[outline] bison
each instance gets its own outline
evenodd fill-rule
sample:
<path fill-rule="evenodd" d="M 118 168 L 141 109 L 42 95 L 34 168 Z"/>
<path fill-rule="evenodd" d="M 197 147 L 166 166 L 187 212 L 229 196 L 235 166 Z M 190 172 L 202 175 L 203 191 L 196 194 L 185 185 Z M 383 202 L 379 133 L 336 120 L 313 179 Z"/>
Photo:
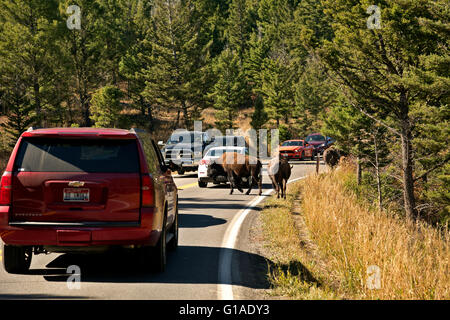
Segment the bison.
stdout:
<path fill-rule="evenodd" d="M 275 157 L 269 162 L 267 170 L 273 186 L 277 193 L 277 198 L 280 198 L 280 188 L 281 190 L 281 197 L 286 199 L 286 188 L 287 182 L 290 177 L 291 173 L 291 167 L 287 160 L 283 158 Z"/>
<path fill-rule="evenodd" d="M 326 149 L 323 156 L 325 164 L 331 167 L 332 169 L 339 164 L 339 162 L 341 155 L 340 151 L 332 147 L 327 149 Z"/>
<path fill-rule="evenodd" d="M 263 194 L 262 193 L 262 166 L 261 162 L 257 159 L 253 157 L 246 155 L 241 154 L 234 152 L 223 153 L 222 158 L 220 158 L 220 162 L 227 176 L 228 180 L 230 184 L 230 194 L 232 194 L 235 187 L 237 187 L 240 192 L 244 192 L 241 188 L 241 182 L 244 177 L 248 179 L 249 188 L 246 193 L 247 196 L 252 188 L 254 183 L 257 183 L 259 190 L 259 195 Z"/>

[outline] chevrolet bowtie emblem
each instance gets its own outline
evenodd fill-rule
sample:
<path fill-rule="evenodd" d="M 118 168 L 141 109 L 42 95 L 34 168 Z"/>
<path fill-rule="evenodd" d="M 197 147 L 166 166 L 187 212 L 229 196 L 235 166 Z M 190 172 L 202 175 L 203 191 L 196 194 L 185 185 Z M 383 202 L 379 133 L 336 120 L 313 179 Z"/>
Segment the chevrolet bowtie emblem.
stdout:
<path fill-rule="evenodd" d="M 69 182 L 68 186 L 73 187 L 83 187 L 85 183 L 86 182 L 76 181 L 73 181 Z"/>

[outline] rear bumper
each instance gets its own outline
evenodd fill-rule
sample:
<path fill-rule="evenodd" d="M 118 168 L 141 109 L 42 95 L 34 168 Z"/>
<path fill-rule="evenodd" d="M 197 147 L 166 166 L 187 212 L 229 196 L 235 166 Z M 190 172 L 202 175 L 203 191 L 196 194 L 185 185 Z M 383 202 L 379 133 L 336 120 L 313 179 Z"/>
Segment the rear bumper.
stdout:
<path fill-rule="evenodd" d="M 224 183 L 228 182 L 228 181 L 227 177 L 223 176 L 218 176 L 214 178 L 207 176 L 209 177 L 204 177 L 198 178 L 199 181 L 204 182 L 220 183 Z"/>
<path fill-rule="evenodd" d="M 198 175 L 197 173 L 199 179 L 207 179 L 209 178 L 207 172 L 208 169 L 206 165 L 199 165 L 197 171 Z"/>
<path fill-rule="evenodd" d="M 0 206 L 0 236 L 4 243 L 10 245 L 45 246 L 57 246 L 66 247 L 75 246 L 84 247 L 95 246 L 130 245 L 155 245 L 159 238 L 160 232 L 159 228 L 154 227 L 154 208 L 149 208 L 142 211 L 141 218 L 141 222 L 8 222 L 8 215 L 9 207 Z"/>

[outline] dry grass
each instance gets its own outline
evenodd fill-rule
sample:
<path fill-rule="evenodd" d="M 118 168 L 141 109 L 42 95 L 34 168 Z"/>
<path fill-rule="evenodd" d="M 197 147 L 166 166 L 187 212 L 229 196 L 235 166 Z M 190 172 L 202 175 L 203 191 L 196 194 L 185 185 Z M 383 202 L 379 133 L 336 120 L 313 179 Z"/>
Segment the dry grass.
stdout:
<path fill-rule="evenodd" d="M 352 171 L 344 167 L 332 173 L 309 177 L 301 186 L 303 197 L 309 201 L 302 201 L 302 211 L 312 239 L 318 246 L 335 278 L 342 280 L 336 289 L 339 295 L 360 299 L 450 299 L 449 248 L 449 230 L 440 231 L 424 224 L 408 225 L 404 220 L 366 206 L 356 199 L 355 195 L 345 191 L 344 183 L 353 177 Z M 367 285 L 368 276 L 367 271 L 370 265 L 378 266 L 380 270 L 381 287 L 377 289 L 369 289 Z"/>
<path fill-rule="evenodd" d="M 450 299 L 449 248 L 450 236 L 448 230 L 439 230 L 423 224 L 410 225 L 403 219 L 378 210 L 365 204 L 344 186 L 349 180 L 354 178 L 353 169 L 344 166 L 333 172 L 319 175 L 312 175 L 302 182 L 291 185 L 287 201 L 272 199 L 268 200 L 261 214 L 266 246 L 269 250 L 272 262 L 268 275 L 273 288 L 270 293 L 296 299 L 420 299 Z M 369 266 L 377 266 L 380 271 L 380 287 L 370 289 L 369 285 L 371 276 Z"/>
<path fill-rule="evenodd" d="M 336 297 L 329 286 L 327 286 L 325 279 L 321 278 L 320 266 L 314 256 L 312 245 L 307 239 L 307 235 L 302 233 L 299 229 L 296 217 L 290 213 L 296 211 L 296 199 L 299 188 L 290 185 L 291 192 L 288 195 L 287 201 L 273 197 L 266 202 L 264 208 L 261 213 L 263 232 L 265 239 L 265 246 L 269 253 L 271 262 L 268 267 L 268 278 L 271 284 L 272 289 L 269 293 L 273 296 L 281 296 L 293 299 L 335 299 Z"/>
<path fill-rule="evenodd" d="M 253 112 L 254 108 L 243 108 L 238 111 L 237 116 L 234 123 L 234 126 L 239 129 L 241 133 L 245 133 L 249 129 L 251 129 L 251 116 Z M 215 115 L 218 111 L 213 108 L 207 108 L 202 111 L 202 119 L 204 128 L 216 127 L 215 123 L 216 119 Z M 226 132 L 222 132 L 222 134 L 226 135 Z"/>

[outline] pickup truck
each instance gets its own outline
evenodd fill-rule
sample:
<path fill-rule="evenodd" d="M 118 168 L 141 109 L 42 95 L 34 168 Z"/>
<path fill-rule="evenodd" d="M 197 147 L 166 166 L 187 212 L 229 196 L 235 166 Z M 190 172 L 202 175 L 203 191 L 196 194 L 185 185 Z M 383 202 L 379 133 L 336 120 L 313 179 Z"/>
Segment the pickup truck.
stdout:
<path fill-rule="evenodd" d="M 164 147 L 161 150 L 165 160 L 165 164 L 173 170 L 178 172 L 181 175 L 186 172 L 197 171 L 199 163 L 203 156 L 203 153 L 206 147 L 210 142 L 206 133 L 199 131 L 189 131 L 181 129 L 177 129 L 170 137 L 165 144 L 161 140 L 157 144 Z"/>

